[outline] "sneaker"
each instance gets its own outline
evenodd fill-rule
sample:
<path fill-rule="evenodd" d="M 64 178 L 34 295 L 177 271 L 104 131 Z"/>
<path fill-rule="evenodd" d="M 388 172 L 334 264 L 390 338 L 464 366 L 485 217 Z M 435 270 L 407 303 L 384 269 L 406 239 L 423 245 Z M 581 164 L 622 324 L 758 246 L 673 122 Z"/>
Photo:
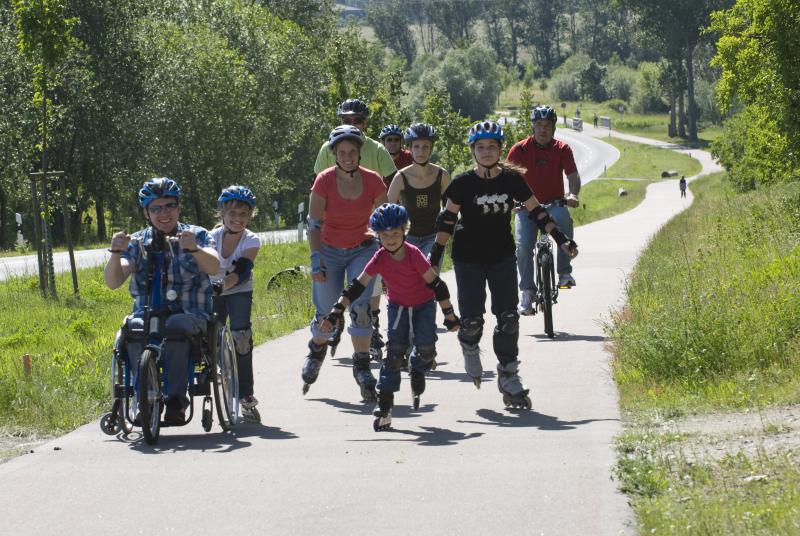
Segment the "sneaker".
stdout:
<path fill-rule="evenodd" d="M 249 410 L 254 408 L 258 404 L 258 400 L 252 395 L 248 395 L 240 399 L 240 404 L 242 408 Z"/>
<path fill-rule="evenodd" d="M 535 304 L 535 291 L 528 289 L 522 291 L 522 294 L 518 311 L 520 315 L 533 315 L 536 313 Z"/>
<path fill-rule="evenodd" d="M 567 273 L 561 274 L 559 276 L 558 286 L 561 288 L 570 288 L 576 286 L 576 282 L 574 278 L 571 273 Z"/>

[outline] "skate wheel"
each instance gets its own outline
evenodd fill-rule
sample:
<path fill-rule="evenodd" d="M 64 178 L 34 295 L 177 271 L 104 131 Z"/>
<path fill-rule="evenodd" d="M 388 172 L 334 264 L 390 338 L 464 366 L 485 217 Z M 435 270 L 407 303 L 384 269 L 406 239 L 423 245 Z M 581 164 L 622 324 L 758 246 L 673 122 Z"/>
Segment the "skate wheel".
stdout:
<path fill-rule="evenodd" d="M 511 407 L 512 405 L 512 401 L 511 397 L 507 394 L 503 394 L 503 402 L 506 408 Z"/>
<path fill-rule="evenodd" d="M 523 409 L 525 409 L 530 410 L 532 407 L 532 403 L 530 397 L 526 396 L 523 400 L 523 404 L 522 405 Z"/>
<path fill-rule="evenodd" d="M 310 387 L 310 384 L 306 383 L 304 383 L 302 389 L 302 393 L 303 395 L 307 394 L 308 391 Z"/>
<path fill-rule="evenodd" d="M 415 395 L 412 399 L 413 408 L 416 410 L 418 410 L 420 405 L 420 397 L 419 395 Z"/>
<path fill-rule="evenodd" d="M 243 417 L 246 422 L 256 423 L 260 423 L 261 419 L 259 411 L 255 408 L 253 408 L 243 412 Z"/>
<path fill-rule="evenodd" d="M 339 345 L 329 344 L 330 347 L 331 357 L 334 357 L 338 346 Z"/>
<path fill-rule="evenodd" d="M 437 361 L 434 359 L 433 358 L 430 369 L 431 371 L 435 371 L 437 367 Z"/>
<path fill-rule="evenodd" d="M 481 383 L 481 378 L 473 378 L 473 382 L 476 388 L 479 389 L 480 389 Z"/>
<path fill-rule="evenodd" d="M 373 430 L 376 432 L 380 431 L 380 417 L 378 417 L 374 419 L 373 424 Z"/>

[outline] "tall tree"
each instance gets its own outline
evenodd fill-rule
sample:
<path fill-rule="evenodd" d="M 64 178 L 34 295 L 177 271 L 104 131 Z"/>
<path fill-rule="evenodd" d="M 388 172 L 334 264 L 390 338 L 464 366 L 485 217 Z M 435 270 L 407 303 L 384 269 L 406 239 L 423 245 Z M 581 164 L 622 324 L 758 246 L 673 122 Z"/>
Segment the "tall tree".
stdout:
<path fill-rule="evenodd" d="M 473 35 L 472 25 L 482 12 L 484 8 L 483 4 L 478 0 L 424 0 L 426 13 L 429 21 L 433 23 L 453 48 L 464 48 L 470 45 Z"/>
<path fill-rule="evenodd" d="M 416 55 L 416 44 L 409 28 L 410 22 L 408 11 L 402 4 L 378 2 L 373 2 L 367 6 L 367 21 L 373 28 L 379 40 L 396 54 L 404 57 L 410 66 Z"/>

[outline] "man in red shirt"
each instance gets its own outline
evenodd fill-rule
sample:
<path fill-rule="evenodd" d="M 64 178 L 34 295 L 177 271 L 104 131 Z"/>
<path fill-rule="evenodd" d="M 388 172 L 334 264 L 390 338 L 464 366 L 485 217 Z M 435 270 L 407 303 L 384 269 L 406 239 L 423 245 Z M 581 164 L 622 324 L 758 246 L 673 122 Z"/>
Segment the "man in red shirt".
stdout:
<path fill-rule="evenodd" d="M 578 195 L 581 187 L 581 180 L 577 170 L 571 148 L 564 142 L 553 138 L 558 116 L 550 106 L 537 106 L 531 113 L 533 135 L 515 144 L 508 153 L 507 161 L 525 168 L 525 179 L 536 197 L 544 206 L 561 231 L 569 238 L 573 238 L 573 222 L 567 207 L 579 207 Z M 517 212 L 516 221 L 517 261 L 522 293 L 519 309 L 520 314 L 529 315 L 534 313 L 533 303 L 536 292 L 533 270 L 533 250 L 537 235 L 537 228 L 534 222 L 528 218 L 528 211 L 523 209 Z M 559 275 L 559 286 L 563 288 L 575 286 L 570 258 L 558 248 L 556 269 Z M 565 192 L 563 176 L 567 177 L 570 193 L 565 198 Z"/>
<path fill-rule="evenodd" d="M 403 138 L 403 130 L 397 125 L 392 124 L 384 126 L 379 135 L 379 139 L 392 157 L 395 165 L 398 171 L 414 163 L 410 151 L 402 148 Z M 385 179 L 387 190 L 391 183 L 392 177 Z"/>

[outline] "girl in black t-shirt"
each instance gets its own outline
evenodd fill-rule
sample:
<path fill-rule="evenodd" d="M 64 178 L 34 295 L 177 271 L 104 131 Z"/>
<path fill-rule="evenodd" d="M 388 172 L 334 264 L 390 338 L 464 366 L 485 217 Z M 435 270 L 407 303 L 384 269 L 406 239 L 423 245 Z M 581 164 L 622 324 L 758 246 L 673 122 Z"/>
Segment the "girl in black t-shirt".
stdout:
<path fill-rule="evenodd" d="M 517 274 L 514 239 L 511 230 L 511 216 L 517 201 L 525 206 L 541 230 L 549 233 L 570 257 L 577 256 L 577 245 L 558 230 L 555 224 L 534 196 L 523 178 L 524 171 L 501 161 L 504 136 L 501 126 L 492 121 L 481 121 L 469 129 L 468 142 L 475 161 L 474 169 L 456 176 L 446 190 L 447 205 L 437 219 L 437 237 L 431 255 L 431 264 L 437 267 L 449 237 L 454 236 L 452 255 L 456 278 L 461 325 L 458 335 L 464 357 L 465 369 L 479 388 L 482 374 L 479 345 L 483 330 L 487 282 L 491 294 L 492 304 L 491 309 L 497 320 L 493 338 L 493 348 L 498 360 L 498 384 L 506 406 L 530 408 L 529 389 L 523 385 L 518 373 L 518 316 Z"/>

